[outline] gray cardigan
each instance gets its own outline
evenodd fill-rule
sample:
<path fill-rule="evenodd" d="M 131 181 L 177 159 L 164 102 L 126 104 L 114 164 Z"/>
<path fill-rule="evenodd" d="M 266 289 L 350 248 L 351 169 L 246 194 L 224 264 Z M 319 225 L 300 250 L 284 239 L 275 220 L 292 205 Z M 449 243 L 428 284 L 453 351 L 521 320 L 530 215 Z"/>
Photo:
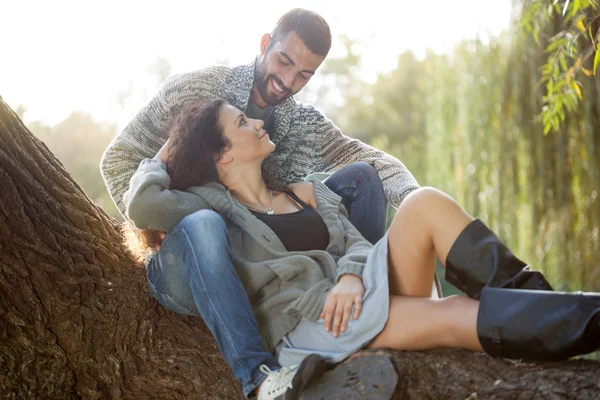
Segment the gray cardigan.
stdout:
<path fill-rule="evenodd" d="M 270 138 L 276 145 L 276 149 L 263 163 L 270 174 L 275 174 L 286 184 L 302 181 L 307 176 L 314 172 L 333 172 L 350 163 L 363 160 L 376 168 L 389 202 L 397 208 L 407 194 L 419 187 L 411 172 L 397 159 L 356 139 L 345 136 L 332 122 L 311 105 L 300 103 L 291 97 L 275 107 L 273 131 L 269 132 Z M 236 67 L 216 66 L 192 72 L 174 75 L 162 83 L 157 93 L 113 141 L 104 153 L 101 163 L 101 172 L 110 193 L 120 212 L 124 214 L 125 208 L 122 197 L 128 186 L 130 179 L 143 159 L 155 156 L 167 138 L 167 126 L 172 112 L 189 100 L 201 97 L 222 97 L 241 110 L 247 109 L 254 80 L 255 66 L 254 62 Z"/>
<path fill-rule="evenodd" d="M 367 261 L 386 264 L 385 256 L 379 257 L 370 253 L 373 246 L 365 240 L 350 222 L 339 197 L 318 180 L 314 180 L 317 211 L 323 219 L 329 231 L 330 241 L 326 250 L 297 251 L 289 252 L 274 232 L 234 198 L 222 184 L 211 183 L 201 187 L 192 187 L 185 191 L 169 190 L 170 180 L 164 163 L 156 159 L 144 159 L 132 178 L 124 199 L 127 215 L 138 228 L 152 228 L 168 232 L 187 215 L 202 209 L 211 209 L 219 213 L 224 219 L 233 255 L 234 265 L 248 294 L 265 345 L 271 351 L 275 348 L 282 336 L 292 330 L 302 317 L 315 321 L 319 319 L 327 294 L 342 274 L 354 274 L 360 276 Z"/>

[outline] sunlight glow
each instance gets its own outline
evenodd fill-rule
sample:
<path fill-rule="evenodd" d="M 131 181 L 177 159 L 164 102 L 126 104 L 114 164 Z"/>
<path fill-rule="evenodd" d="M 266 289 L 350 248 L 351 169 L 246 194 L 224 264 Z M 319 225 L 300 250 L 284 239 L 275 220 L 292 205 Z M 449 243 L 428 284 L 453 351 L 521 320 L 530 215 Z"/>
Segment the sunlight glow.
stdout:
<path fill-rule="evenodd" d="M 99 119 L 114 121 L 119 119 L 118 93 L 126 89 L 131 82 L 151 93 L 156 87 L 156 82 L 148 81 L 147 67 L 159 57 L 163 57 L 171 64 L 173 73 L 196 69 L 219 62 L 242 63 L 250 61 L 257 54 L 260 36 L 271 29 L 280 15 L 291 8 L 299 6 L 317 11 L 329 21 L 334 37 L 342 34 L 364 40 L 361 48 L 364 59 L 361 74 L 368 80 L 374 80 L 376 74 L 394 68 L 398 54 L 411 48 L 419 57 L 427 47 L 439 52 L 448 50 L 463 38 L 499 33 L 508 26 L 511 10 L 510 0 L 439 0 L 423 2 L 374 0 L 349 6 L 347 1 L 310 0 L 299 2 L 276 0 L 246 2 L 168 1 L 108 0 L 100 2 L 66 0 L 48 1 L 21 0 L 3 3 L 0 19 L 0 37 L 10 39 L 2 41 L 2 55 L 4 59 L 0 61 L 0 95 L 14 107 L 22 103 L 27 109 L 26 119 L 55 123 L 63 119 L 73 110 L 86 110 Z M 336 55 L 343 49 L 335 40 L 330 54 Z"/>

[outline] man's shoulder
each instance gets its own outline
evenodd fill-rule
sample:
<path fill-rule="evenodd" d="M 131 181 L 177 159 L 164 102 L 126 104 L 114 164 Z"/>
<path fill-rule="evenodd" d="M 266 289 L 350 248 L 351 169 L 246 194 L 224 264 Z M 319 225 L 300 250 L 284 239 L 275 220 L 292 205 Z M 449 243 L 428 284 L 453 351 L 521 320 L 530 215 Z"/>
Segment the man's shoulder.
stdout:
<path fill-rule="evenodd" d="M 204 96 L 224 98 L 237 107 L 242 108 L 246 106 L 252 87 L 254 75 L 254 63 L 250 63 L 245 65 L 232 66 L 224 65 L 216 65 L 192 71 L 177 74 L 172 76 L 163 82 L 159 89 L 159 95 L 167 104 L 176 105 L 185 100 Z"/>
<path fill-rule="evenodd" d="M 329 122 L 329 120 L 317 107 L 312 104 L 308 103 L 304 103 L 300 101 L 295 100 L 293 105 L 295 112 L 295 118 L 297 122 L 308 124 L 317 123 Z"/>
<path fill-rule="evenodd" d="M 203 85 L 221 83 L 225 83 L 236 67 L 234 67 L 223 65 L 215 65 L 199 69 L 175 74 L 169 77 L 161 83 L 161 88 L 168 93 L 172 89 L 178 89 L 183 86 L 188 87 L 196 85 Z"/>

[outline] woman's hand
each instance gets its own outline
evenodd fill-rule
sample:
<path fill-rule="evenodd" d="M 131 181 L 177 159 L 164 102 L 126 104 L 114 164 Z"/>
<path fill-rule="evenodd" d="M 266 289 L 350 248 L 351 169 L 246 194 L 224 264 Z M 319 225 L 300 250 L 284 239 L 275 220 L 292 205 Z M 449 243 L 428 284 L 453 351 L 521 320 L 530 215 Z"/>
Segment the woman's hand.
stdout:
<path fill-rule="evenodd" d="M 159 235 L 161 242 L 154 247 L 157 252 L 160 251 L 162 243 L 166 236 L 166 232 L 162 232 L 162 230 L 159 234 Z"/>
<path fill-rule="evenodd" d="M 169 155 L 169 144 L 170 142 L 168 138 L 166 141 L 159 151 L 158 150 L 157 156 L 161 161 L 165 163 L 168 161 Z"/>
<path fill-rule="evenodd" d="M 341 276 L 338 282 L 328 294 L 323 311 L 320 317 L 324 319 L 325 332 L 333 331 L 333 336 L 338 338 L 340 330 L 345 333 L 351 315 L 353 306 L 355 306 L 354 315 L 354 319 L 358 319 L 362 309 L 362 301 L 365 290 L 361 278 L 355 275 L 350 274 L 346 274 Z"/>

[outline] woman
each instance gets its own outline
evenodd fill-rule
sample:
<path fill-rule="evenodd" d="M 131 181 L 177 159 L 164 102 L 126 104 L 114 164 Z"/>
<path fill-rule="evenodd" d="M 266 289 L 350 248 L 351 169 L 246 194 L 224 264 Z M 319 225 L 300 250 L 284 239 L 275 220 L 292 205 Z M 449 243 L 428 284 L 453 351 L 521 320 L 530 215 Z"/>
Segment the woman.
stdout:
<path fill-rule="evenodd" d="M 540 274 L 530 271 L 480 222 L 470 216 L 450 197 L 433 188 L 422 188 L 412 193 L 403 201 L 387 234 L 374 246 L 364 240 L 346 218 L 339 198 L 318 181 L 297 183 L 286 187 L 277 183 L 275 177 L 262 176 L 261 165 L 275 147 L 259 120 L 248 119 L 241 111 L 221 100 L 194 101 L 181 110 L 167 142 L 154 160 L 144 160 L 133 177 L 125 199 L 128 215 L 138 228 L 146 228 L 140 236 L 148 249 L 162 241 L 158 229 L 169 232 L 161 246 L 168 246 L 169 235 L 181 234 L 180 225 L 196 211 L 212 209 L 223 217 L 236 269 L 243 283 L 266 348 L 275 352 L 281 365 L 295 364 L 310 354 L 319 353 L 335 363 L 362 348 L 390 348 L 408 350 L 457 347 L 486 352 L 494 356 L 536 360 L 555 360 L 593 351 L 600 345 L 600 295 L 555 293 Z M 436 257 L 446 266 L 448 280 L 466 292 L 470 297 L 453 296 L 442 299 L 430 299 Z M 190 274 L 188 283 L 194 293 L 195 278 Z M 190 154 L 198 155 L 190 162 Z"/>

